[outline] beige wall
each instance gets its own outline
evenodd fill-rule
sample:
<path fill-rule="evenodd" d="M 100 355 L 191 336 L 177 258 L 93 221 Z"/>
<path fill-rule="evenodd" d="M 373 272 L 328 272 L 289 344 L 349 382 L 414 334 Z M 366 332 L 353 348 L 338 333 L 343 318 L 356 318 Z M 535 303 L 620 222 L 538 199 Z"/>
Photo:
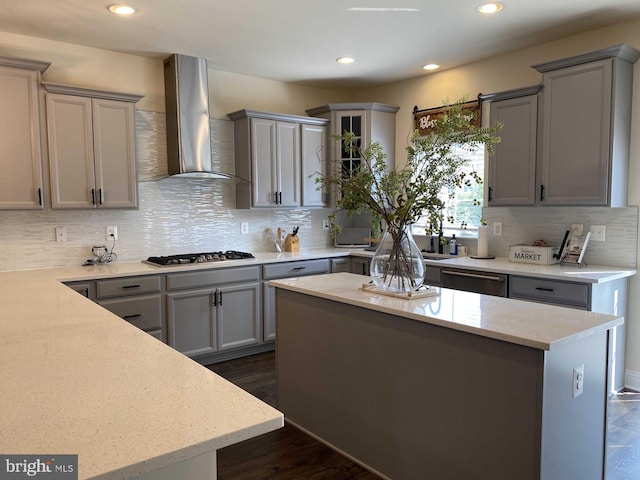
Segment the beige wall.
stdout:
<path fill-rule="evenodd" d="M 464 95 L 474 97 L 479 93 L 488 93 L 539 84 L 542 76 L 529 66 L 624 43 L 640 50 L 640 20 L 634 20 L 549 43 L 512 52 L 446 71 L 429 74 L 413 79 L 355 94 L 355 101 L 374 101 L 401 106 L 397 116 L 396 145 L 396 162 L 406 158 L 405 148 L 412 128 L 412 111 L 415 104 L 421 109 L 441 105 L 444 99 L 456 100 Z M 634 88 L 632 112 L 632 131 L 629 179 L 629 206 L 640 206 L 640 61 L 634 66 Z M 640 279 L 634 277 L 631 281 L 629 308 L 627 323 L 627 370 L 640 374 Z M 640 385 L 640 375 L 634 384 Z"/>
<path fill-rule="evenodd" d="M 139 110 L 165 112 L 163 68 L 162 58 L 148 58 L 2 32 L 0 32 L 0 55 L 27 58 L 52 62 L 42 78 L 46 82 L 58 83 L 145 95 L 136 105 Z M 332 102 L 352 102 L 352 94 L 339 91 L 289 84 L 277 81 L 209 69 L 210 101 L 211 116 L 215 118 L 226 118 L 227 113 L 245 108 L 291 114 L 306 115 L 306 109 Z"/>

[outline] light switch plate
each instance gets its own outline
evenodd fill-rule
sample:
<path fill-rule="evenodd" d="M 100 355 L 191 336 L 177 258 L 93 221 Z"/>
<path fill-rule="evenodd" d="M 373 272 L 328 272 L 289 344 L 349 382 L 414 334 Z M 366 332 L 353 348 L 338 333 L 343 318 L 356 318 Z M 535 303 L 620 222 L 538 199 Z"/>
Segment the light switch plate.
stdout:
<path fill-rule="evenodd" d="M 67 235 L 67 228 L 64 226 L 57 226 L 55 228 L 56 242 L 66 242 L 68 238 Z"/>
<path fill-rule="evenodd" d="M 492 234 L 495 236 L 502 236 L 502 222 L 493 222 L 492 227 L 493 227 Z"/>
<path fill-rule="evenodd" d="M 248 234 L 249 232 L 249 223 L 245 221 L 240 223 L 241 229 L 241 234 Z"/>

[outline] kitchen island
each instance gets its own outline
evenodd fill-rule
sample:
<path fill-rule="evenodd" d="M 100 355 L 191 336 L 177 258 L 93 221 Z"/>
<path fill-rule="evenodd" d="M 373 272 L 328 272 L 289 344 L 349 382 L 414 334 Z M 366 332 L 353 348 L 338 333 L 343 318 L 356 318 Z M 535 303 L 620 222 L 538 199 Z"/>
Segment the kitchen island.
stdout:
<path fill-rule="evenodd" d="M 360 290 L 364 279 L 357 275 L 344 273 L 271 281 L 277 290 L 277 373 L 278 407 L 289 421 L 385 477 L 395 479 L 547 479 L 576 478 L 603 479 L 606 426 L 607 342 L 608 331 L 624 322 L 622 317 L 444 289 L 436 296 L 413 300 L 400 299 Z"/>
<path fill-rule="evenodd" d="M 60 283 L 59 279 L 69 274 L 59 270 L 0 272 L 0 454 L 43 455 L 77 454 L 79 479 L 122 479 L 167 480 L 171 479 L 210 480 L 216 478 L 216 450 L 279 428 L 283 425 L 283 414 Z M 86 270 L 76 266 L 71 272 Z"/>

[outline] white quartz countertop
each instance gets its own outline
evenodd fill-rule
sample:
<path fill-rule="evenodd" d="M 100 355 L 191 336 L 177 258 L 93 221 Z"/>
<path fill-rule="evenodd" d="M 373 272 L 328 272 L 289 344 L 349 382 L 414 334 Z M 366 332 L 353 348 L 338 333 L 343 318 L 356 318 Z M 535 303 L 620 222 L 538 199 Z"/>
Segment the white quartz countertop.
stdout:
<path fill-rule="evenodd" d="M 540 265 L 511 262 L 505 257 L 498 257 L 494 259 L 475 259 L 468 256 L 459 257 L 443 256 L 441 260 L 425 259 L 425 265 L 499 273 L 576 282 L 581 283 L 602 283 L 632 276 L 637 273 L 637 269 L 592 265 L 581 268 L 567 264 L 563 266 L 559 264 L 549 265 Z M 374 253 L 362 249 L 352 250 L 351 255 L 367 257 L 372 257 Z"/>
<path fill-rule="evenodd" d="M 548 350 L 599 331 L 607 330 L 623 323 L 622 317 L 524 301 L 503 298 L 441 288 L 439 295 L 416 300 L 400 299 L 360 289 L 367 282 L 365 277 L 348 272 L 270 281 L 270 286 L 382 312 L 508 342 L 544 350 Z"/>
<path fill-rule="evenodd" d="M 136 263 L 98 267 L 75 267 L 0 273 L 0 452 L 7 454 L 79 454 L 79 479 L 125 479 L 156 470 L 279 428 L 283 425 L 283 414 L 166 345 L 61 284 L 60 279 L 136 274 L 151 269 L 157 273 L 164 270 Z"/>

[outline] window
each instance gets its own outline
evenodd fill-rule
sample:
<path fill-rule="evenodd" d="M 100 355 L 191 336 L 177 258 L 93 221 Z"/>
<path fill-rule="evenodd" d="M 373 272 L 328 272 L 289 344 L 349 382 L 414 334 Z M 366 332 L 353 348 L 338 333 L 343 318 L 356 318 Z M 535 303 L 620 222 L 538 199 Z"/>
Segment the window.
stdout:
<path fill-rule="evenodd" d="M 475 236 L 482 217 L 483 185 L 477 183 L 472 180 L 471 185 L 462 187 L 455 190 L 454 197 L 450 199 L 450 192 L 442 192 L 441 198 L 445 201 L 446 205 L 444 214 L 443 229 L 445 235 L 450 236 L 454 233 L 458 236 Z M 455 152 L 467 161 L 465 168 L 469 171 L 475 171 L 484 182 L 484 147 L 480 146 L 471 150 L 459 147 Z M 426 218 L 420 218 L 413 226 L 412 233 L 420 235 L 425 235 Z M 466 223 L 466 229 L 461 228 L 462 223 Z M 449 217 L 453 217 L 453 222 L 449 221 Z"/>

